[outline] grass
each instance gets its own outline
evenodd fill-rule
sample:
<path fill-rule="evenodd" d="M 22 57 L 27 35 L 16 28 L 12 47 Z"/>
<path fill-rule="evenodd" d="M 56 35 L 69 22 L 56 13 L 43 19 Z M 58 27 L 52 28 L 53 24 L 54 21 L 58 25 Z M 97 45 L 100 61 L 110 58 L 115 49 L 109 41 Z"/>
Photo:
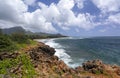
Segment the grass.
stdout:
<path fill-rule="evenodd" d="M 21 44 L 17 44 L 16 42 L 17 48 L 18 53 L 20 50 L 21 52 L 21 53 L 17 58 L 13 58 L 9 59 L 0 60 L 0 77 L 2 77 L 2 75 L 9 75 L 13 78 L 17 78 L 18 77 L 17 74 L 11 73 L 10 72 L 11 69 L 17 67 L 21 62 L 22 64 L 22 68 L 21 72 L 22 74 L 22 78 L 36 78 L 34 76 L 36 75 L 34 67 L 31 61 L 31 60 L 27 54 L 25 54 L 25 52 L 21 49 L 24 49 L 29 46 L 33 46 L 37 44 L 37 42 L 36 41 L 28 40 L 31 42 L 28 44 L 23 43 Z"/>
<path fill-rule="evenodd" d="M 18 65 L 19 61 L 19 59 L 5 59 L 1 61 L 0 62 L 0 74 L 3 75 L 14 75 L 10 73 L 10 69 L 13 67 L 16 67 Z"/>
<path fill-rule="evenodd" d="M 30 59 L 26 54 L 22 54 L 20 57 L 21 61 L 23 65 L 23 71 L 22 72 L 23 78 L 32 78 L 36 75 L 33 64 L 32 64 Z"/>
<path fill-rule="evenodd" d="M 22 78 L 35 78 L 34 76 L 36 75 L 34 67 L 28 54 L 24 52 L 27 50 L 25 49 L 36 46 L 38 42 L 32 40 L 25 35 L 24 34 L 20 34 L 8 35 L 0 34 L 0 52 L 5 52 L 9 53 L 14 52 L 19 52 L 20 54 L 15 58 L 6 58 L 2 60 L 0 60 L 0 78 L 3 76 L 9 75 L 10 77 L 14 78 L 18 78 L 19 74 L 23 75 L 22 76 Z M 16 73 L 16 74 L 12 72 L 11 73 L 11 69 L 13 71 L 16 69 L 16 71 L 19 71 L 19 73 Z M 21 64 L 23 65 L 19 67 L 19 65 Z M 17 69 L 18 67 L 21 69 Z M 8 76 L 7 78 L 9 78 Z"/>
<path fill-rule="evenodd" d="M 101 71 L 97 70 L 94 72 L 97 76 L 98 75 L 102 74 Z"/>
<path fill-rule="evenodd" d="M 20 44 L 16 43 L 16 45 L 18 49 L 19 50 L 24 49 L 29 46 L 33 46 L 37 44 L 38 42 L 31 40 L 29 40 L 29 44 L 23 43 L 18 43 Z"/>
<path fill-rule="evenodd" d="M 5 59 L 1 61 L 0 62 L 0 74 L 3 75 L 9 75 L 13 77 L 13 76 L 16 77 L 17 75 L 13 73 L 10 73 L 10 69 L 14 68 L 15 67 L 20 64 L 21 61 L 22 65 L 22 73 L 21 71 L 22 75 L 22 78 L 32 78 L 36 75 L 33 64 L 32 64 L 30 59 L 26 54 L 22 54 L 15 59 Z"/>

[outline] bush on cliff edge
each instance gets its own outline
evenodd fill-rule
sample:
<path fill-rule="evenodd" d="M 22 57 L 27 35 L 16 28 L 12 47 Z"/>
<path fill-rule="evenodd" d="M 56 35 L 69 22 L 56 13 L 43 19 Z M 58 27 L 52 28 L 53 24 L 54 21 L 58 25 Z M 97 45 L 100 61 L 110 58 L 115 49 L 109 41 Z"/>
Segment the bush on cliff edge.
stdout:
<path fill-rule="evenodd" d="M 16 42 L 20 44 L 22 43 L 29 44 L 30 43 L 29 40 L 28 36 L 23 33 L 15 33 L 11 35 L 11 39 Z"/>
<path fill-rule="evenodd" d="M 8 36 L 0 34 L 0 52 L 13 51 L 18 48 L 16 46 L 14 43 Z"/>

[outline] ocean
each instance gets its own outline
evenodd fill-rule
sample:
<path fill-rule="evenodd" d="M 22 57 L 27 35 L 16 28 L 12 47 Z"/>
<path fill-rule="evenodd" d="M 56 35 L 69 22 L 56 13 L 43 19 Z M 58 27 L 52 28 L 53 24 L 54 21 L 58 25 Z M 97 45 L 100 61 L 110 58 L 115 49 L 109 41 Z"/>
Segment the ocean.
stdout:
<path fill-rule="evenodd" d="M 100 59 L 101 60 L 105 63 L 108 64 L 113 64 L 111 65 L 115 64 L 120 65 L 120 37 L 116 37 L 118 36 L 114 37 L 93 37 L 89 38 L 79 37 L 70 37 L 62 38 L 46 39 L 39 40 L 37 41 L 43 42 L 48 45 L 54 48 L 55 48 L 56 52 L 55 55 L 59 57 L 60 59 L 61 60 L 62 60 L 70 67 L 74 68 L 78 66 L 81 66 L 83 62 L 87 61 L 88 60 Z"/>

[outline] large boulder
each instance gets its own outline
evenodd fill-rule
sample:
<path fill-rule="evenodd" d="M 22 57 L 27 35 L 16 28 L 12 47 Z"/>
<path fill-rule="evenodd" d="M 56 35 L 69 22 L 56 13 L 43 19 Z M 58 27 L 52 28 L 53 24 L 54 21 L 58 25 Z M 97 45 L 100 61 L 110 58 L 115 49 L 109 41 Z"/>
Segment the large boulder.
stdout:
<path fill-rule="evenodd" d="M 40 46 L 39 49 L 40 49 L 44 52 L 52 56 L 53 54 L 54 56 L 55 50 L 55 49 L 50 47 L 46 45 L 47 46 Z"/>

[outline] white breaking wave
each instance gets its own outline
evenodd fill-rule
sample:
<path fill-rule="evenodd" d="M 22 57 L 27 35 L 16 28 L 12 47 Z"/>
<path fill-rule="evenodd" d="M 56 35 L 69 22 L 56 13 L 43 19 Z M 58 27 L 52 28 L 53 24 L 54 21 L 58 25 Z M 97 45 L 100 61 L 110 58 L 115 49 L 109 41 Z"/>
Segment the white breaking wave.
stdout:
<path fill-rule="evenodd" d="M 70 56 L 70 55 L 67 54 L 63 48 L 65 47 L 63 46 L 61 46 L 58 42 L 57 44 L 54 40 L 56 39 L 44 39 L 40 40 L 36 40 L 44 43 L 45 43 L 45 44 L 50 46 L 51 47 L 55 48 L 55 52 L 56 50 L 55 55 L 58 56 L 60 60 L 63 60 L 68 66 L 73 67 L 69 65 L 71 64 L 68 63 L 72 62 L 72 60 Z"/>
<path fill-rule="evenodd" d="M 56 52 L 55 51 L 55 55 L 59 57 L 59 59 L 64 61 L 68 66 L 74 68 L 78 66 L 79 66 L 83 65 L 81 64 L 86 60 L 81 58 L 82 59 L 78 59 L 78 62 L 74 62 L 74 60 L 72 60 L 71 56 L 68 54 L 66 52 L 64 48 L 67 48 L 63 46 L 58 43 L 55 42 L 56 39 L 39 39 L 41 40 L 37 40 L 37 41 L 45 43 L 46 45 L 50 45 L 49 46 L 54 48 Z M 69 39 L 71 39 L 70 37 Z"/>

